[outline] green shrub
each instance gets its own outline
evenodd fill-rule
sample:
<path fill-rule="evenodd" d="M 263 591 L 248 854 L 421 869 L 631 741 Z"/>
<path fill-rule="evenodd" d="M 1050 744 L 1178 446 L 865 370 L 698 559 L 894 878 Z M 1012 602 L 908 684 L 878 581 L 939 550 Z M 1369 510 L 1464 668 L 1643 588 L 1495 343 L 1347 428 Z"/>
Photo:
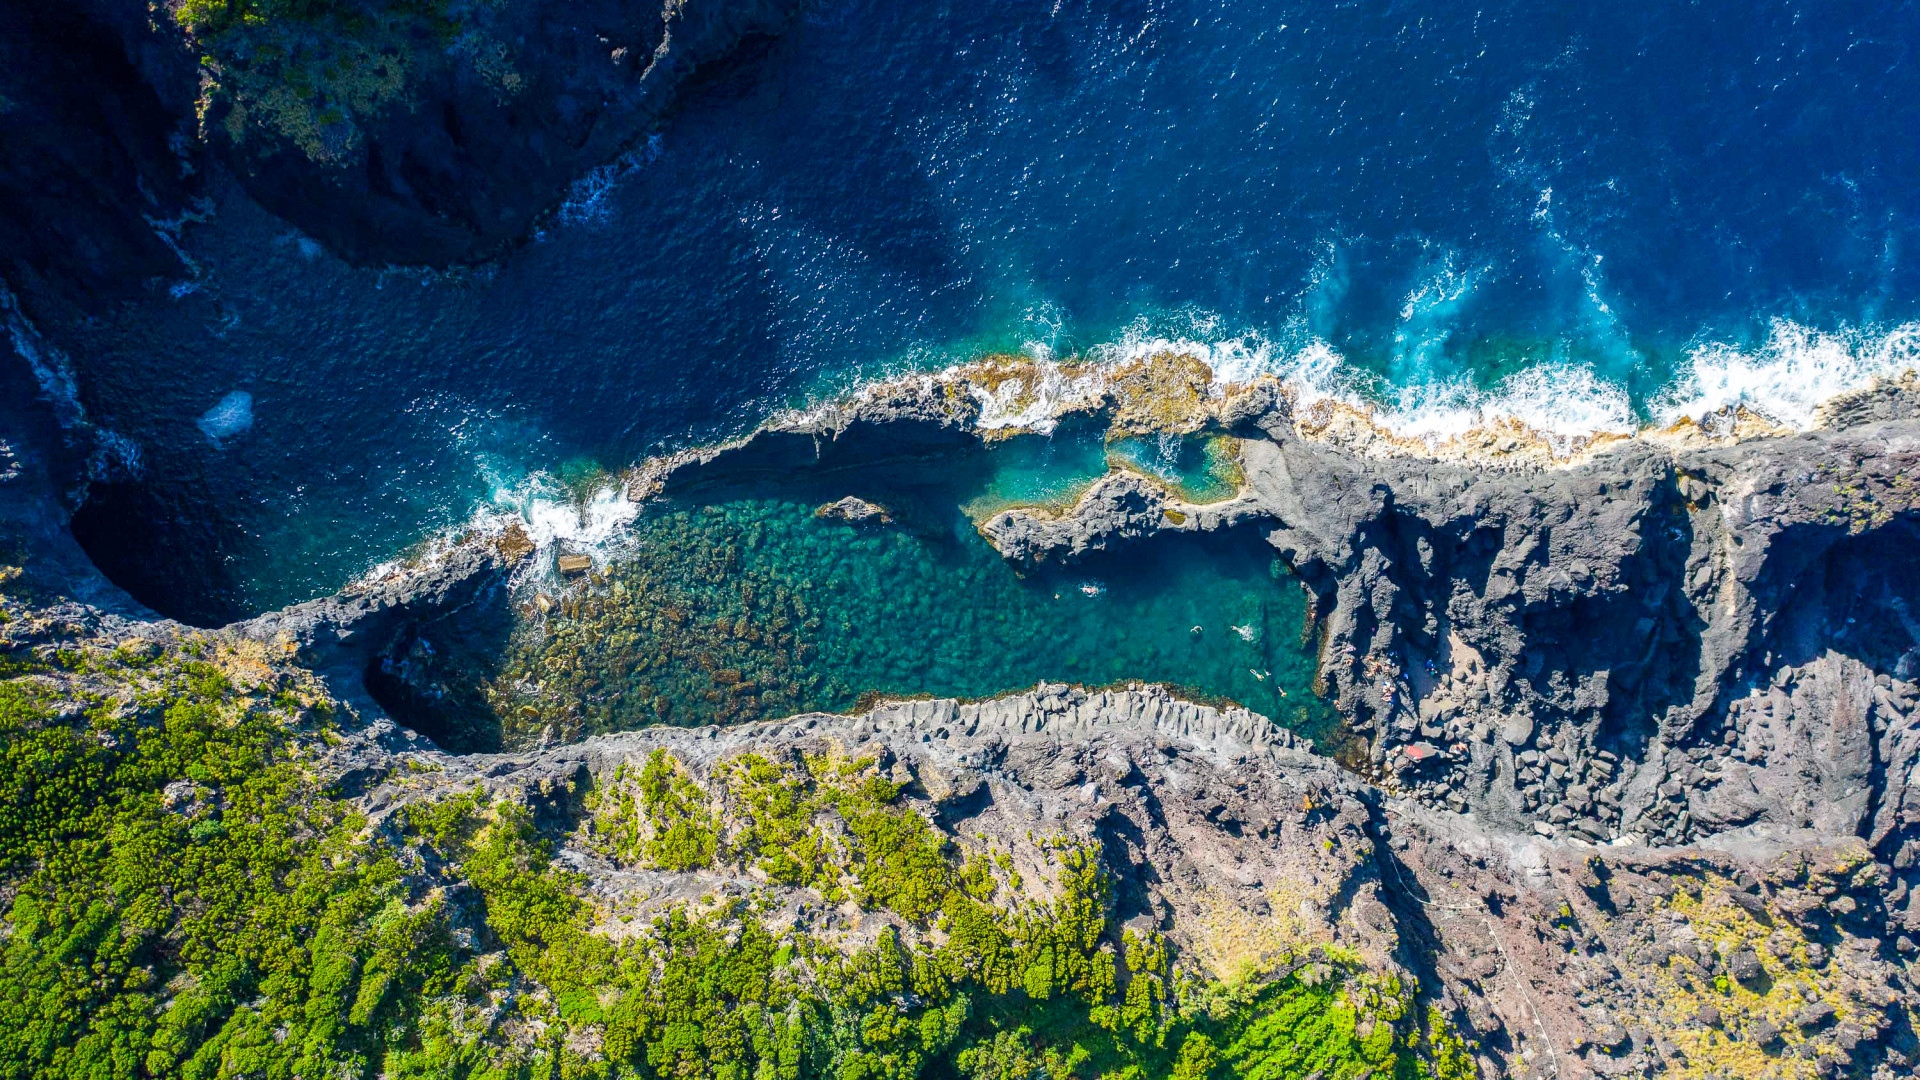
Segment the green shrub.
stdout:
<path fill-rule="evenodd" d="M 435 901 L 410 904 L 394 853 L 358 850 L 359 821 L 340 803 L 318 799 L 287 751 L 302 717 L 239 699 L 218 668 L 174 657 L 158 663 L 138 692 L 116 700 L 93 696 L 81 712 L 51 684 L 19 679 L 0 682 L 0 868 L 13 899 L 0 958 L 0 1077 L 271 1074 L 371 1068 L 384 1057 L 392 1025 L 443 982 L 449 966 L 442 909 Z M 171 807 L 164 790 L 183 781 L 192 794 Z M 98 658 L 92 666 L 111 673 L 111 660 Z"/>
<path fill-rule="evenodd" d="M 847 953 L 798 931 L 773 931 L 752 899 L 663 909 L 621 935 L 601 932 L 602 912 L 526 808 L 473 792 L 414 802 L 376 828 L 322 787 L 307 765 L 332 738 L 332 711 L 286 679 L 238 688 L 216 642 L 121 664 L 108 650 L 75 650 L 81 664 L 0 681 L 0 896 L 11 897 L 0 934 L 0 1079 L 83 1077 L 699 1078 L 757 1080 L 941 1077 L 1275 1078 L 1308 1075 L 1454 1079 L 1472 1074 L 1468 1049 L 1433 1012 L 1416 1027 L 1408 990 L 1344 957 L 1318 958 L 1279 977 L 1230 988 L 1177 977 L 1166 941 L 1118 932 L 1097 850 L 1061 842 L 1047 848 L 1053 899 L 1000 905 L 986 857 L 965 858 L 867 759 L 813 758 L 786 767 L 748 756 L 720 764 L 710 792 L 664 752 L 594 793 L 589 838 L 664 866 L 781 866 L 788 879 L 899 917 L 872 945 Z M 807 852 L 808 865 L 781 864 L 777 851 Z"/>

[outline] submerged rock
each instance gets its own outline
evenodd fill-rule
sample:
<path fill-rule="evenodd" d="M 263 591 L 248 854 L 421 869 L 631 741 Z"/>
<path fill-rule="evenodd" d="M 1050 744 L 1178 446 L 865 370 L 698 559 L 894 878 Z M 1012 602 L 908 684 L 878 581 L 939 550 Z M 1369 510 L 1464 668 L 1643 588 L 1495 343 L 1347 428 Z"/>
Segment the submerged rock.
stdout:
<path fill-rule="evenodd" d="M 813 513 L 817 518 L 842 521 L 855 526 L 882 526 L 892 524 L 894 516 L 885 508 L 854 496 L 846 496 L 836 501 L 819 506 Z"/>

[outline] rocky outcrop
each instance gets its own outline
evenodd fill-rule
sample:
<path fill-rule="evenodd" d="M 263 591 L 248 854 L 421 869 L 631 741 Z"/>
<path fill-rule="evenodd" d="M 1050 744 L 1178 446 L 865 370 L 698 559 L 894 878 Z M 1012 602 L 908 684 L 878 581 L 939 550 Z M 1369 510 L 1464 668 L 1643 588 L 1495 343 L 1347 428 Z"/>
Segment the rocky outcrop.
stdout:
<path fill-rule="evenodd" d="M 559 205 L 572 184 L 642 144 L 693 70 L 719 61 L 746 42 L 779 34 L 800 9 L 799 0 L 674 0 L 649 4 L 606 0 L 525 0 L 500 5 L 466 5 L 442 18 L 373 19 L 365 41 L 341 41 L 361 84 L 322 90 L 311 106 L 285 107 L 275 87 L 260 90 L 254 83 L 286 76 L 239 44 L 215 69 L 201 124 L 205 135 L 254 199 L 352 263 L 442 265 L 480 261 L 528 235 L 538 220 Z M 299 33 L 305 39 L 339 32 L 325 25 Z M 363 72 L 384 66 L 392 71 L 382 79 Z"/>
<path fill-rule="evenodd" d="M 377 668 L 380 654 L 416 639 L 423 627 L 458 623 L 461 634 L 485 633 L 502 626 L 508 577 L 534 548 L 516 528 L 494 532 L 473 532 L 456 538 L 407 563 L 356 581 L 340 593 L 232 624 L 227 631 L 252 641 L 271 644 L 302 665 L 327 674 L 334 692 L 375 715 L 383 711 L 365 694 L 365 680 Z"/>
<path fill-rule="evenodd" d="M 854 496 L 847 496 L 840 499 L 817 507 L 814 515 L 821 519 L 839 521 L 857 527 L 872 527 L 892 524 L 893 515 L 883 507 Z"/>
<path fill-rule="evenodd" d="M 1622 836 L 1680 841 L 1743 827 L 1813 828 L 1885 840 L 1906 823 L 1905 775 L 1913 766 L 1911 707 L 1920 670 L 1920 635 L 1908 611 L 1920 585 L 1899 554 L 1915 541 L 1920 430 L 1909 381 L 1842 404 L 1869 422 L 1729 445 L 1674 448 L 1648 438 L 1618 443 L 1567 469 L 1499 471 L 1394 457 L 1357 457 L 1274 425 L 1242 444 L 1246 486 L 1233 502 L 1177 514 L 1158 486 L 1125 474 L 1109 478 L 1062 517 L 1009 510 L 982 530 L 1012 559 L 1064 559 L 1159 533 L 1255 523 L 1316 593 L 1325 633 L 1321 675 L 1356 731 L 1368 737 L 1368 768 L 1433 805 L 1472 810 L 1507 825 L 1608 841 Z M 1885 854 L 1911 865 L 1905 839 Z"/>
<path fill-rule="evenodd" d="M 642 145 L 692 73 L 781 32 L 801 7 L 799 0 L 677 0 L 649 5 L 607 0 L 458 5 L 357 3 L 307 5 L 198 39 L 176 24 L 170 7 L 137 0 L 85 0 L 68 4 L 0 3 L 0 139 L 10 151 L 0 163 L 0 273 L 41 325 L 56 329 L 159 281 L 178 281 L 194 271 L 175 243 L 182 227 L 210 210 L 220 175 L 231 175 L 259 203 L 350 262 L 445 266 L 482 261 L 521 240 L 584 179 Z"/>
<path fill-rule="evenodd" d="M 1874 862 L 1861 839 L 1807 834 L 1688 848 L 1588 847 L 1489 826 L 1483 819 L 1432 809 L 1365 783 L 1253 714 L 1182 702 L 1153 687 L 1099 693 L 1046 684 L 1032 692 L 980 703 L 901 701 L 856 716 L 814 715 L 725 729 L 656 728 L 604 736 L 534 754 L 452 757 L 385 735 L 347 741 L 332 762 L 376 824 L 402 806 L 476 788 L 526 805 L 567 841 L 558 858 L 585 878 L 603 908 L 635 917 L 679 901 L 752 893 L 814 934 L 858 945 L 887 927 L 911 933 L 898 919 L 825 905 L 803 888 L 777 886 L 736 867 L 677 873 L 617 868 L 581 837 L 582 798 L 663 750 L 702 784 L 743 753 L 781 762 L 802 755 L 868 757 L 905 789 L 908 803 L 967 849 L 998 851 L 1040 888 L 1048 840 L 1062 836 L 1098 851 L 1115 884 L 1116 917 L 1135 932 L 1160 931 L 1200 972 L 1223 979 L 1320 948 L 1352 950 L 1373 968 L 1411 977 L 1475 1047 L 1482 1076 L 1904 1076 L 1916 1051 L 1908 1019 L 1920 998 L 1887 939 L 1887 866 Z"/>

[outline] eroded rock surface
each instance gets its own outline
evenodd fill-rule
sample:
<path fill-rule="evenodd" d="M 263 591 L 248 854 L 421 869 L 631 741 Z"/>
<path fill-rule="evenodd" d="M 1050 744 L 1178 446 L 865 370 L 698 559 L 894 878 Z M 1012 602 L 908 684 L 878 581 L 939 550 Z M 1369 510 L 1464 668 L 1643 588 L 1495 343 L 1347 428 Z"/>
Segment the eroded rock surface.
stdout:
<path fill-rule="evenodd" d="M 1920 635 L 1909 609 L 1920 587 L 1902 552 L 1915 550 L 1920 434 L 1910 384 L 1899 382 L 1844 406 L 1864 423 L 1727 445 L 1672 448 L 1650 438 L 1621 442 L 1564 469 L 1497 470 L 1353 453 L 1305 438 L 1263 414 L 1263 434 L 1242 444 L 1246 485 L 1235 501 L 1198 510 L 1173 503 L 1155 483 L 1127 473 L 1108 478 L 1064 516 L 1010 510 L 984 525 L 990 540 L 1016 561 L 1067 559 L 1168 531 L 1256 524 L 1317 594 L 1325 633 L 1321 674 L 1356 731 L 1366 736 L 1371 770 L 1431 805 L 1473 810 L 1501 824 L 1608 841 L 1623 837 L 1681 841 L 1746 827 L 1810 828 L 1884 841 L 1903 825 L 1905 779 L 1915 764 L 1911 706 L 1920 674 Z M 1915 856 L 1902 839 L 1884 854 L 1910 869 Z"/>
<path fill-rule="evenodd" d="M 869 757 L 958 848 L 1001 851 L 1044 894 L 1042 842 L 1063 835 L 1099 851 L 1123 922 L 1164 932 L 1186 963 L 1221 977 L 1314 947 L 1353 950 L 1375 968 L 1405 976 L 1472 1041 L 1484 1076 L 1906 1076 L 1914 1069 L 1915 840 L 1915 631 L 1909 624 L 1916 426 L 1906 386 L 1843 405 L 1859 423 L 1727 446 L 1626 442 L 1564 469 L 1479 469 L 1331 447 L 1275 421 L 1279 401 L 1240 418 L 1246 484 L 1237 499 L 1200 508 L 1175 503 L 1153 482 L 1119 473 L 1061 518 L 1013 511 L 986 526 L 1010 558 L 1061 559 L 1169 531 L 1258 524 L 1319 596 L 1325 680 L 1366 747 L 1352 772 L 1249 713 L 1181 702 L 1152 687 L 1092 692 L 1057 685 L 990 702 L 919 701 L 728 729 L 646 729 L 520 755 L 452 756 L 385 717 L 364 691 L 371 661 L 424 621 L 459 622 L 498 603 L 506 575 L 532 548 L 509 530 L 466 537 L 431 558 L 340 595 L 213 633 L 258 668 L 317 668 L 356 718 L 316 765 L 377 824 L 399 808 L 478 789 L 528 806 L 604 912 L 633 916 L 710 896 L 768 893 L 791 922 L 854 947 L 893 925 L 885 912 L 843 906 L 720 860 L 692 871 L 616 865 L 594 842 L 588 798 L 663 751 L 698 784 L 745 752 L 780 761 L 841 753 Z M 44 504 L 46 456 L 13 452 L 5 505 L 23 567 L 4 583 L 18 613 L 0 628 L 7 652 L 52 653 L 79 639 L 174 638 L 182 628 L 96 605 Z M 752 471 L 784 467 L 797 452 L 819 459 L 886 428 L 890 406 L 868 403 L 857 418 L 818 418 L 653 472 L 659 486 L 700 483 L 736 463 Z M 902 421 L 930 451 L 960 435 L 962 420 L 908 393 Z"/>
<path fill-rule="evenodd" d="M 1888 940 L 1890 871 L 1860 838 L 1806 833 L 1680 848 L 1594 847 L 1509 830 L 1382 792 L 1250 713 L 1180 702 L 1157 688 L 1096 692 L 1046 685 L 1030 693 L 970 705 L 943 700 L 894 703 L 857 716 L 814 715 L 727 729 L 646 729 L 528 755 L 450 757 L 399 741 L 357 740 L 336 756 L 375 821 L 408 804 L 482 786 L 494 797 L 522 802 L 571 837 L 559 858 L 584 875 L 602 906 L 631 918 L 703 896 L 773 891 L 783 918 L 853 948 L 888 928 L 913 933 L 899 918 L 827 905 L 808 890 L 773 886 L 750 868 L 723 865 L 691 873 L 627 869 L 610 862 L 580 827 L 587 795 L 664 751 L 703 784 L 744 753 L 780 760 L 838 755 L 872 758 L 961 850 L 1002 852 L 1043 893 L 1046 840 L 1063 836 L 1097 850 L 1115 882 L 1116 916 L 1135 932 L 1159 931 L 1205 973 L 1224 979 L 1321 948 L 1353 949 L 1374 968 L 1412 977 L 1475 1045 L 1483 1076 L 1906 1076 L 1914 1045 L 1908 1018 L 1920 1002 L 1905 963 Z"/>

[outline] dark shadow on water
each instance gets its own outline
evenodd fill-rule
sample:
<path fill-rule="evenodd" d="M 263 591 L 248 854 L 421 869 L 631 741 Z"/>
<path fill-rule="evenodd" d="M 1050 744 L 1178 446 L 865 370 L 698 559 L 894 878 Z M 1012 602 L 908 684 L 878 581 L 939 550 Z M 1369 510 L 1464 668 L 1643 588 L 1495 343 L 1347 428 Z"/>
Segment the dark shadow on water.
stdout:
<path fill-rule="evenodd" d="M 145 605 L 166 616 L 198 627 L 216 627 L 252 614 L 237 599 L 240 589 L 225 553 L 245 543 L 244 529 L 228 518 L 221 503 L 194 478 L 185 478 L 172 490 L 136 482 L 92 484 L 85 502 L 71 519 L 71 532 L 103 574 Z M 194 504 L 193 513 L 169 506 L 168 499 Z"/>

